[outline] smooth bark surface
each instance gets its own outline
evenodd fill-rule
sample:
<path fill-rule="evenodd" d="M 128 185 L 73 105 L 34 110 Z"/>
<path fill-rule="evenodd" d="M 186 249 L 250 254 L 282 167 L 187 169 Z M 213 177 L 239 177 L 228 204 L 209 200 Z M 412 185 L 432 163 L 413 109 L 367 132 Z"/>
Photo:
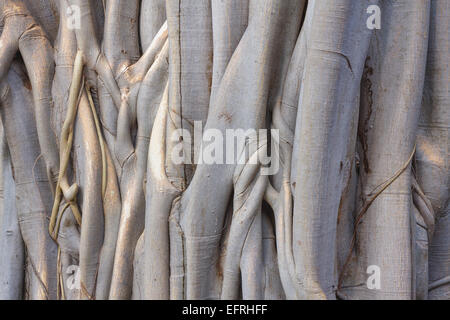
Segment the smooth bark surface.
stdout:
<path fill-rule="evenodd" d="M 116 300 L 177 299 L 450 299 L 449 128 L 449 1 L 443 0 L 0 0 L 0 299 Z"/>

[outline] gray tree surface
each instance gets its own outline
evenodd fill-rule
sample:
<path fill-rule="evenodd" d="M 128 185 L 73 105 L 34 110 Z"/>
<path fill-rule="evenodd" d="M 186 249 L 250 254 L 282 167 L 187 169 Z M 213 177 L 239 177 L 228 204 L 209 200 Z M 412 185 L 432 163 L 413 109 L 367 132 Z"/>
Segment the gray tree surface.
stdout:
<path fill-rule="evenodd" d="M 450 93 L 449 88 L 450 0 L 0 0 L 0 299 L 100 299 L 450 299 L 450 248 L 449 159 Z"/>

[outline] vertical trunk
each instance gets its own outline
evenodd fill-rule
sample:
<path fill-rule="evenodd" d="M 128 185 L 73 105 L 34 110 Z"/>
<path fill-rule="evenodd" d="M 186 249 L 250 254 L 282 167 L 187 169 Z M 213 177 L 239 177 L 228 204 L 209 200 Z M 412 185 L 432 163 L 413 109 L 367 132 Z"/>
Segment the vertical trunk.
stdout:
<path fill-rule="evenodd" d="M 293 245 L 299 298 L 314 299 L 334 299 L 337 281 L 335 273 L 336 239 L 336 228 L 340 199 L 345 186 L 352 160 L 351 147 L 348 143 L 357 132 L 352 124 L 357 116 L 359 86 L 371 32 L 366 27 L 364 14 L 369 3 L 365 1 L 345 1 L 316 1 L 311 28 L 311 40 L 309 44 L 299 102 L 299 111 L 297 115 L 296 137 L 293 156 L 296 160 L 296 170 L 293 179 L 294 187 Z"/>
<path fill-rule="evenodd" d="M 19 300 L 23 298 L 24 270 L 24 262 L 25 258 L 24 245 L 20 231 L 15 201 L 15 184 L 12 170 L 10 157 L 3 125 L 0 122 L 0 300 Z"/>
<path fill-rule="evenodd" d="M 41 158 L 36 127 L 34 123 L 33 102 L 29 81 L 19 63 L 14 63 L 8 75 L 7 82 L 9 86 L 5 88 L 6 82 L 4 82 L 2 101 L 2 120 L 7 138 L 12 160 L 14 164 L 14 176 L 16 187 L 16 204 L 21 234 L 26 247 L 29 279 L 26 291 L 27 297 L 31 299 L 56 299 L 56 283 L 57 247 L 48 232 L 48 222 L 51 211 L 52 195 L 44 164 Z"/>
<path fill-rule="evenodd" d="M 425 68 L 428 37 L 429 9 L 430 1 L 395 1 L 397 3 L 383 2 L 384 22 L 382 29 L 376 32 L 372 42 L 366 65 L 369 71 L 361 89 L 361 109 L 359 126 L 359 138 L 361 145 L 361 187 L 355 229 L 356 248 L 359 267 L 356 271 L 353 286 L 344 291 L 349 298 L 394 299 L 410 299 L 414 297 L 414 262 L 412 254 L 412 236 L 413 228 L 411 216 L 413 212 L 411 206 L 411 174 L 410 163 L 414 149 Z M 371 290 L 366 286 L 367 268 L 372 265 L 378 266 L 381 273 L 381 289 Z"/>
<path fill-rule="evenodd" d="M 225 137 L 225 129 L 257 130 L 265 125 L 266 108 L 271 79 L 269 74 L 271 62 L 277 58 L 275 52 L 278 48 L 274 47 L 276 37 L 283 26 L 299 23 L 297 18 L 303 7 L 303 1 L 283 1 L 285 2 L 265 1 L 258 2 L 257 9 L 227 68 L 217 93 L 216 99 L 211 105 L 205 130 L 211 128 L 220 130 Z M 202 281 L 211 271 L 210 265 L 217 262 L 218 246 L 224 221 L 225 211 L 232 189 L 232 181 L 234 169 L 234 165 L 215 164 L 211 165 L 199 164 L 192 181 L 181 200 L 181 226 L 185 234 L 186 284 L 186 298 L 191 299 L 197 299 L 209 297 L 207 283 Z M 283 34 L 284 40 L 292 37 L 292 32 Z M 217 181 L 222 181 L 221 185 L 217 186 Z M 295 37 L 299 30 L 294 30 Z M 237 150 L 238 154 L 243 150 Z M 287 28 L 291 30 L 296 28 Z"/>
<path fill-rule="evenodd" d="M 157 33 L 160 28 L 163 24 L 166 19 L 166 7 L 165 0 L 141 0 L 140 19 L 140 23 L 139 30 L 141 49 L 143 53 L 150 45 Z"/>
<path fill-rule="evenodd" d="M 435 232 L 432 238 L 429 249 L 429 283 L 430 287 L 429 298 L 446 300 L 450 298 L 450 225 L 449 196 L 450 174 L 449 156 L 450 140 L 449 136 L 450 108 L 450 95 L 448 87 L 450 80 L 450 73 L 448 62 L 450 38 L 449 19 L 450 5 L 447 0 L 431 1 L 431 15 L 427 67 L 421 116 L 419 122 L 416 159 L 416 173 L 417 179 L 425 194 L 430 201 L 436 217 L 436 223 Z"/>
<path fill-rule="evenodd" d="M 136 145 L 122 164 L 121 181 L 120 185 L 123 203 L 115 262 L 115 269 L 113 275 L 110 297 L 117 298 L 130 298 L 132 285 L 132 270 L 133 252 L 139 237 L 144 230 L 145 218 L 145 198 L 143 182 L 147 171 L 147 165 L 150 135 L 153 127 L 155 109 L 160 105 L 168 79 L 168 67 L 167 62 L 169 51 L 168 43 L 166 42 L 145 76 L 139 88 L 139 94 L 135 103 L 137 122 Z M 125 116 L 122 109 L 119 114 L 118 135 L 118 148 L 122 148 L 125 144 L 120 142 L 122 138 L 121 123 Z M 128 140 L 135 119 L 129 118 L 130 124 L 123 127 Z M 122 106 L 121 108 L 131 108 L 132 106 Z"/>
<path fill-rule="evenodd" d="M 218 0 L 211 0 L 212 19 L 213 41 L 213 64 L 211 90 L 211 102 L 214 102 L 215 96 L 227 66 L 248 25 L 249 7 L 249 0 L 228 0 L 224 1 Z"/>

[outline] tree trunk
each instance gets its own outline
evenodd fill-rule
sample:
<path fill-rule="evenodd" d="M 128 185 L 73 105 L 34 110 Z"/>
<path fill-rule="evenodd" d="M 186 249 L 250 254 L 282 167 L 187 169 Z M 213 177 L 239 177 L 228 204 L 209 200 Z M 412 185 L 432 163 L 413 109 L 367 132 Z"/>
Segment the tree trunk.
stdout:
<path fill-rule="evenodd" d="M 449 136 L 449 4 L 447 0 L 107 0 L 0 0 L 0 299 L 174 299 L 450 299 Z"/>

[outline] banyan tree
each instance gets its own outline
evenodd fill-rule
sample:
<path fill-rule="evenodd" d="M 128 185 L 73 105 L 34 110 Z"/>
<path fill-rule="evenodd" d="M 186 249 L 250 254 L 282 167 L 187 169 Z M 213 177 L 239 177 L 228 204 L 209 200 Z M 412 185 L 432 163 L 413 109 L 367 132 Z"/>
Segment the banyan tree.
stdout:
<path fill-rule="evenodd" d="M 0 299 L 450 299 L 450 248 L 449 157 L 450 94 L 449 87 L 450 0 L 0 0 Z"/>

